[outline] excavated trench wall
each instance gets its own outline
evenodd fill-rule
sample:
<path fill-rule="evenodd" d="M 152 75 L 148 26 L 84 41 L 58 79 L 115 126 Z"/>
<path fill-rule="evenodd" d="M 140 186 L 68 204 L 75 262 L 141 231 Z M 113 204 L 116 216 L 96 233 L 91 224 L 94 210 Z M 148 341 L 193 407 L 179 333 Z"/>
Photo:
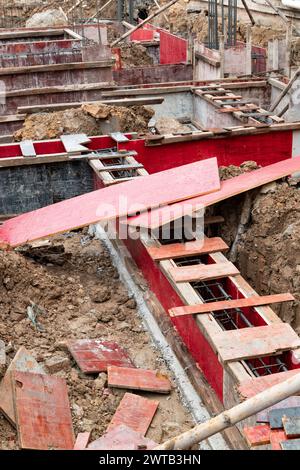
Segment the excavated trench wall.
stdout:
<path fill-rule="evenodd" d="M 244 196 L 238 196 L 217 206 L 214 210 L 216 214 L 224 216 L 225 222 L 218 227 L 217 232 L 231 246 L 231 252 L 229 256 L 238 266 L 242 274 L 259 294 L 263 295 L 290 292 L 295 296 L 296 302 L 274 305 L 274 309 L 281 319 L 290 324 L 300 335 L 300 253 L 299 249 L 300 243 L 300 187 L 284 180 L 264 187 L 260 190 L 255 190 L 250 193 L 251 202 L 249 211 Z M 232 247 L 237 235 L 238 226 L 243 232 L 238 238 L 236 253 Z"/>

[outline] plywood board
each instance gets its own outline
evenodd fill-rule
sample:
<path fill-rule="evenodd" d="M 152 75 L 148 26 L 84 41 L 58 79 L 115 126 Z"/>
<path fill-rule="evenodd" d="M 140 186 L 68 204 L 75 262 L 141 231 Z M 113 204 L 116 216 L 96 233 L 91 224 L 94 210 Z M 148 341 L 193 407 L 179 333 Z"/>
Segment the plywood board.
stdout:
<path fill-rule="evenodd" d="M 288 438 L 296 438 L 300 437 L 300 417 L 298 416 L 291 416 L 289 417 L 283 417 L 282 421 L 285 433 Z"/>
<path fill-rule="evenodd" d="M 89 432 L 78 433 L 74 446 L 73 450 L 84 450 L 87 448 L 91 433 Z"/>
<path fill-rule="evenodd" d="M 275 451 L 280 450 L 282 450 L 281 444 L 282 442 L 287 440 L 287 438 L 284 431 L 282 430 L 271 430 L 270 437 L 271 449 Z"/>
<path fill-rule="evenodd" d="M 45 373 L 42 367 L 25 348 L 26 347 L 21 347 L 17 352 L 14 358 L 10 364 L 0 384 L 0 409 L 13 426 L 17 425 L 16 424 L 16 420 L 13 399 L 12 372 L 17 371 L 34 373 L 43 374 Z"/>
<path fill-rule="evenodd" d="M 251 427 L 246 427 L 243 429 L 243 433 L 250 447 L 253 447 L 261 445 L 269 444 L 270 442 L 270 426 L 268 425 L 260 425 Z"/>
<path fill-rule="evenodd" d="M 289 417 L 293 418 L 297 417 L 300 418 L 300 407 L 293 407 L 289 408 L 280 408 L 274 409 L 269 412 L 270 425 L 271 429 L 279 429 L 283 428 L 283 417 L 285 417 L 289 418 Z"/>
<path fill-rule="evenodd" d="M 22 215 L 4 223 L 0 229 L 0 243 L 10 245 L 14 247 L 32 241 L 102 221 L 116 218 L 137 212 L 152 207 L 156 207 L 176 201 L 190 198 L 197 194 L 202 194 L 218 190 L 220 185 L 217 162 L 216 158 L 186 165 L 147 176 L 140 177 L 122 184 L 109 187 L 83 195 Z"/>
<path fill-rule="evenodd" d="M 250 398 L 265 390 L 294 376 L 295 375 L 300 373 L 299 369 L 294 369 L 296 370 L 292 370 L 269 375 L 255 378 L 247 380 L 241 383 L 238 388 L 238 391 L 242 398 L 243 399 Z"/>
<path fill-rule="evenodd" d="M 300 338 L 288 323 L 279 323 L 265 326 L 239 329 L 237 330 L 223 331 L 214 335 L 214 343 L 220 357 L 223 362 L 234 361 L 251 358 L 267 356 L 277 354 L 282 351 L 287 350 L 294 349 L 300 346 Z"/>
<path fill-rule="evenodd" d="M 83 373 L 89 374 L 93 374 L 102 372 L 106 372 L 109 365 L 129 367 L 134 367 L 126 351 L 120 347 L 117 343 L 110 341 L 84 339 L 82 340 L 71 340 L 67 341 L 67 347 Z"/>
<path fill-rule="evenodd" d="M 154 449 L 157 445 L 155 442 L 141 435 L 125 425 L 120 425 L 105 434 L 100 438 L 90 444 L 88 447 L 89 450 L 132 450 L 147 450 Z"/>
<path fill-rule="evenodd" d="M 177 243 L 165 245 L 162 245 L 158 247 L 147 247 L 147 251 L 154 260 L 159 261 L 170 259 L 176 259 L 182 257 L 187 257 L 197 255 L 201 255 L 220 251 L 224 251 L 228 249 L 228 246 L 221 238 L 218 237 L 214 238 L 206 238 L 202 240 L 198 240 L 185 243 Z"/>
<path fill-rule="evenodd" d="M 157 371 L 122 367 L 108 366 L 108 386 L 116 388 L 125 388 L 135 390 L 140 390 L 159 393 L 169 393 L 171 390 L 171 384 L 168 377 Z"/>
<path fill-rule="evenodd" d="M 188 315 L 200 314 L 224 310 L 241 308 L 245 308 L 262 306 L 269 305 L 274 303 L 290 301 L 296 300 L 292 294 L 287 293 L 285 294 L 281 294 L 265 296 L 255 296 L 247 298 L 224 301 L 211 302 L 203 304 L 186 306 L 174 308 L 169 310 L 170 316 L 174 317 Z"/>
<path fill-rule="evenodd" d="M 120 425 L 124 424 L 140 434 L 145 435 L 150 425 L 159 405 L 159 402 L 155 400 L 151 400 L 131 393 L 126 393 L 121 401 L 121 402 L 106 431 L 110 431 Z"/>
<path fill-rule="evenodd" d="M 169 207 L 162 208 L 130 218 L 126 223 L 133 226 L 148 227 L 154 229 L 160 226 L 214 204 L 239 194 L 264 185 L 273 181 L 280 179 L 300 170 L 300 157 L 295 157 L 262 168 L 254 171 L 245 173 L 238 176 L 222 182 L 220 191 L 204 196 L 199 196 L 189 200 L 188 206 L 183 202 L 174 204 Z"/>
<path fill-rule="evenodd" d="M 225 262 L 223 263 L 218 263 L 207 265 L 203 265 L 203 264 L 191 266 L 170 268 L 169 271 L 170 276 L 174 279 L 175 282 L 184 282 L 201 281 L 199 280 L 205 281 L 222 278 L 230 276 L 235 276 L 239 274 L 239 270 L 230 262 Z"/>
<path fill-rule="evenodd" d="M 17 420 L 17 425 L 19 442 L 21 449 L 44 450 L 58 449 L 62 450 L 73 449 L 74 443 L 74 437 L 70 407 L 68 396 L 67 386 L 65 380 L 57 377 L 31 373 L 13 371 L 14 397 L 14 402 Z"/>
<path fill-rule="evenodd" d="M 256 421 L 259 423 L 269 423 L 269 412 L 274 409 L 281 408 L 285 408 L 296 407 L 296 406 L 300 407 L 300 397 L 298 396 L 293 396 L 283 400 L 276 404 L 256 414 Z"/>

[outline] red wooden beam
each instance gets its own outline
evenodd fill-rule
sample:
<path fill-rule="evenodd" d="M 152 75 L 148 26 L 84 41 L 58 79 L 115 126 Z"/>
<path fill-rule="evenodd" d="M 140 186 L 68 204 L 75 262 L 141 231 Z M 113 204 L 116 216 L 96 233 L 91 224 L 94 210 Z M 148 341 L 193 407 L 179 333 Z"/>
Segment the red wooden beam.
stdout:
<path fill-rule="evenodd" d="M 127 225 L 150 228 L 154 229 L 186 215 L 191 215 L 191 213 L 242 193 L 290 175 L 300 170 L 300 157 L 295 157 L 262 168 L 254 171 L 245 173 L 238 176 L 222 182 L 220 190 L 212 194 L 198 197 L 189 200 L 187 206 L 184 201 L 177 204 L 173 204 L 168 207 L 164 207 L 133 217 L 126 221 Z"/>
<path fill-rule="evenodd" d="M 65 380 L 57 377 L 23 372 L 13 372 L 14 390 L 14 400 L 16 413 L 19 442 L 22 449 L 45 450 L 57 449 L 64 450 L 73 449 L 74 445 L 74 437 L 70 407 L 68 396 L 67 387 Z"/>
<path fill-rule="evenodd" d="M 201 314 L 218 311 L 231 309 L 253 307 L 263 306 L 275 303 L 291 301 L 296 300 L 292 294 L 287 293 L 285 294 L 281 294 L 265 296 L 255 296 L 247 298 L 230 300 L 226 301 L 211 302 L 203 304 L 179 307 L 171 309 L 169 311 L 171 317 L 174 317 L 186 315 Z"/>
<path fill-rule="evenodd" d="M 24 214 L 6 222 L 0 228 L 0 244 L 15 247 L 31 241 L 90 225 L 102 221 L 113 219 L 178 201 L 191 198 L 197 195 L 209 193 L 220 189 L 220 183 L 216 157 L 206 160 L 193 163 L 129 181 L 120 185 L 115 185 L 74 198 Z"/>
<path fill-rule="evenodd" d="M 124 424 L 140 434 L 145 435 L 150 425 L 159 405 L 159 402 L 154 400 L 150 400 L 134 394 L 126 393 L 121 402 L 106 431 L 110 431 L 120 425 Z"/>
<path fill-rule="evenodd" d="M 208 238 L 201 240 L 193 241 L 185 243 L 176 243 L 168 245 L 164 245 L 157 247 L 147 247 L 147 251 L 154 260 L 159 261 L 170 259 L 174 259 L 182 257 L 187 257 L 197 255 L 202 255 L 216 252 L 220 251 L 224 251 L 228 249 L 228 245 L 220 238 L 216 237 L 217 238 Z"/>

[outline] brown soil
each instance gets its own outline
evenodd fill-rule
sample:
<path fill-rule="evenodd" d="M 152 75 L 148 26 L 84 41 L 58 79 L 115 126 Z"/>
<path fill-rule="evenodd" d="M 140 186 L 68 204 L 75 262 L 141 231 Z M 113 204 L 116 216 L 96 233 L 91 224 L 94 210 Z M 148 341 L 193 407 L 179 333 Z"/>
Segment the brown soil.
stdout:
<path fill-rule="evenodd" d="M 296 297 L 296 302 L 277 305 L 273 307 L 282 320 L 289 323 L 300 335 L 300 259 L 299 255 L 300 233 L 300 193 L 299 188 L 294 181 L 285 179 L 281 181 L 272 183 L 249 193 L 252 200 L 250 218 L 244 233 L 239 240 L 237 254 L 237 264 L 242 274 L 249 282 L 252 287 L 261 295 L 290 292 Z M 244 202 L 245 196 L 241 195 L 224 202 L 215 207 L 214 212 L 225 217 L 225 222 L 218 228 L 218 234 L 231 246 L 235 238 Z M 222 177 L 226 179 L 240 173 L 244 169 L 231 166 L 228 171 L 221 170 Z"/>
<path fill-rule="evenodd" d="M 147 48 L 139 44 L 132 42 L 128 43 L 122 43 L 117 47 L 120 47 L 121 52 L 121 56 L 122 66 L 126 68 L 130 68 L 135 67 L 146 65 L 153 65 L 153 58 L 148 55 Z"/>
<path fill-rule="evenodd" d="M 137 311 L 134 299 L 130 298 L 111 263 L 110 257 L 99 241 L 90 238 L 83 232 L 73 232 L 53 239 L 54 246 L 65 246 L 65 260 L 63 266 L 61 249 L 56 250 L 50 259 L 45 256 L 45 249 L 40 260 L 47 264 L 42 265 L 16 252 L 0 252 L 0 336 L 6 344 L 9 359 L 12 359 L 20 346 L 25 346 L 42 366 L 54 356 L 62 356 L 69 360 L 65 369 L 54 374 L 67 379 L 75 433 L 93 430 L 93 439 L 102 436 L 124 393 L 124 390 L 108 389 L 105 380 L 105 375 L 89 376 L 82 374 L 63 346 L 63 342 L 69 338 L 98 338 L 115 341 L 128 351 L 136 366 L 162 371 L 168 374 L 174 384 L 173 379 L 158 351 L 153 347 L 149 334 L 145 331 Z M 189 414 L 180 401 L 176 387 L 169 396 L 153 394 L 142 394 L 159 400 L 160 406 L 148 433 L 148 437 L 159 442 L 191 427 L 192 423 Z M 13 449 L 18 448 L 17 434 L 4 417 L 0 414 L 0 449 Z M 38 331 L 27 317 L 26 310 L 32 300 L 46 312 L 37 318 L 44 331 Z M 56 265 L 55 252 L 59 251 Z"/>
<path fill-rule="evenodd" d="M 168 134 L 186 132 L 191 130 L 188 126 L 180 123 L 177 119 L 173 118 L 166 117 L 162 117 L 156 120 L 156 122 L 155 127 L 158 133 L 163 135 L 164 134 Z"/>
<path fill-rule="evenodd" d="M 146 133 L 148 129 L 148 122 L 154 114 L 153 108 L 147 108 L 142 106 L 124 107 L 119 107 L 100 105 L 95 105 L 99 111 L 99 118 L 95 118 L 95 114 L 91 115 L 89 111 L 89 105 L 85 105 L 81 108 L 71 109 L 50 113 L 41 113 L 27 116 L 22 128 L 16 132 L 14 136 L 16 142 L 27 139 L 36 140 L 43 140 L 56 138 L 64 134 L 69 134 L 84 133 L 90 136 L 102 135 L 101 124 L 101 119 L 107 121 L 112 120 L 111 128 L 111 132 L 118 130 L 125 132 L 132 131 L 130 132 Z M 116 130 L 115 126 L 119 127 Z"/>

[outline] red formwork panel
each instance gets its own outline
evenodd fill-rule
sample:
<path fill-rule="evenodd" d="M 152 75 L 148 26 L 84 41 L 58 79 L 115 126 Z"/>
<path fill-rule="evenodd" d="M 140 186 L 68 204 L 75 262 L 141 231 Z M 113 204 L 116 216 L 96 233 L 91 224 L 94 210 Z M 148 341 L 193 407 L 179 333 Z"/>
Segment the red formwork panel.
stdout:
<path fill-rule="evenodd" d="M 291 157 L 292 151 L 293 131 L 277 131 L 272 133 L 268 132 L 264 134 L 232 137 L 233 136 L 167 144 L 155 146 L 149 146 L 145 145 L 145 140 L 136 140 L 118 145 L 120 149 L 135 150 L 139 153 L 136 158 L 142 164 L 149 173 L 153 173 L 176 166 L 212 157 L 217 157 L 219 166 L 239 165 L 248 160 L 256 161 L 259 166 L 266 166 Z"/>
<path fill-rule="evenodd" d="M 190 316 L 189 318 L 170 318 L 173 324 L 189 351 L 191 355 L 216 393 L 221 402 L 223 401 L 223 368 L 209 343 L 200 330 L 194 317 Z M 167 315 L 170 308 L 183 305 L 183 301 L 174 290 L 169 281 L 161 271 L 158 265 L 154 262 L 141 241 L 128 238 L 123 241 L 137 265 L 142 271 L 145 278 L 149 285 L 149 289 L 154 293 L 164 309 Z"/>
<path fill-rule="evenodd" d="M 187 62 L 188 41 L 182 38 L 176 36 L 166 31 L 161 30 L 159 31 L 160 37 L 160 64 L 172 64 L 183 63 Z"/>

